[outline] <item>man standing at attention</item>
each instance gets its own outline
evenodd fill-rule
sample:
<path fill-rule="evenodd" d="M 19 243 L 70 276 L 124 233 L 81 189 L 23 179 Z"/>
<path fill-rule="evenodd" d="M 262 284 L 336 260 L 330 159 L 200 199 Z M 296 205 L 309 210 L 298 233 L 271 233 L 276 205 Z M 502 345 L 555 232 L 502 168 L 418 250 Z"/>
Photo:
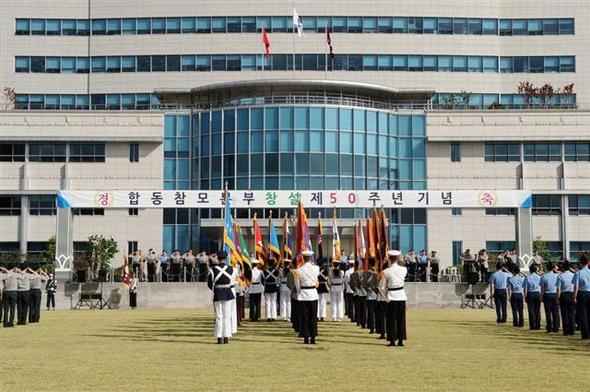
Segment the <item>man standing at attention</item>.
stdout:
<path fill-rule="evenodd" d="M 253 266 L 252 271 L 252 282 L 249 291 L 250 310 L 249 315 L 250 317 L 250 321 L 255 322 L 259 321 L 260 315 L 261 297 L 264 290 L 262 279 L 262 271 L 258 267 L 259 261 L 255 258 L 251 258 Z"/>
<path fill-rule="evenodd" d="M 578 307 L 578 317 L 582 339 L 590 339 L 590 266 L 586 255 L 582 255 L 579 260 L 580 262 L 580 269 L 575 275 L 573 280 L 574 288 L 574 293 Z"/>
<path fill-rule="evenodd" d="M 396 346 L 397 339 L 397 346 L 404 346 L 403 340 L 407 339 L 406 332 L 406 305 L 407 297 L 404 288 L 405 280 L 407 273 L 407 268 L 402 264 L 404 263 L 401 259 L 401 252 L 394 250 L 389 250 L 388 255 L 390 262 L 390 267 L 383 271 L 384 286 L 387 287 L 388 310 L 387 313 L 387 339 L 389 342 L 389 346 Z"/>
<path fill-rule="evenodd" d="M 559 308 L 557 296 L 557 281 L 559 276 L 557 266 L 555 263 L 551 263 L 548 268 L 548 272 L 541 277 L 541 295 L 544 305 L 546 320 L 546 331 L 549 333 L 557 333 L 560 327 L 559 312 Z"/>
<path fill-rule="evenodd" d="M 497 317 L 497 323 L 505 323 L 507 316 L 507 291 L 508 279 L 513 275 L 506 271 L 503 263 L 498 262 L 496 265 L 496 271 L 491 276 L 489 281 L 490 287 L 490 293 L 494 300 Z"/>
<path fill-rule="evenodd" d="M 295 283 L 297 290 L 297 297 L 301 312 L 301 333 L 304 338 L 304 344 L 316 344 L 317 328 L 318 292 L 317 293 L 318 278 L 320 271 L 319 267 L 311 263 L 313 252 L 308 250 L 302 252 L 304 263 L 301 267 L 296 270 Z"/>
<path fill-rule="evenodd" d="M 570 335 L 574 335 L 576 327 L 575 318 L 575 303 L 573 294 L 574 290 L 573 280 L 574 276 L 574 272 L 570 269 L 570 265 L 569 261 L 565 260 L 562 265 L 562 273 L 558 276 L 557 293 L 561 315 L 564 336 Z"/>
<path fill-rule="evenodd" d="M 207 282 L 208 286 L 213 292 L 213 301 L 215 317 L 215 335 L 217 339 L 217 344 L 228 344 L 229 339 L 232 335 L 231 302 L 235 298 L 231 288 L 233 284 L 232 276 L 233 272 L 233 268 L 225 264 L 225 260 L 228 256 L 224 250 L 218 253 L 218 264 L 214 265 L 209 272 Z"/>

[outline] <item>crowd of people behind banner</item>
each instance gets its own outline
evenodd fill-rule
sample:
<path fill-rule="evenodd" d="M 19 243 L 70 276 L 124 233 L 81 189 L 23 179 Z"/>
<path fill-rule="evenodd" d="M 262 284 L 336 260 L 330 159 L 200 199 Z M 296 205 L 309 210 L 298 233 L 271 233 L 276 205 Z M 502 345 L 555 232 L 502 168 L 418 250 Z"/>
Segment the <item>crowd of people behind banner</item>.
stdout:
<path fill-rule="evenodd" d="M 16 315 L 17 325 L 26 325 L 28 320 L 29 323 L 39 323 L 41 310 L 42 290 L 46 291 L 47 303 L 46 301 L 47 310 L 51 309 L 55 310 L 55 294 L 57 290 L 57 284 L 52 274 L 41 268 L 39 264 L 26 262 L 25 263 L 7 262 L 0 266 L 0 320 L 5 328 L 14 327 Z"/>

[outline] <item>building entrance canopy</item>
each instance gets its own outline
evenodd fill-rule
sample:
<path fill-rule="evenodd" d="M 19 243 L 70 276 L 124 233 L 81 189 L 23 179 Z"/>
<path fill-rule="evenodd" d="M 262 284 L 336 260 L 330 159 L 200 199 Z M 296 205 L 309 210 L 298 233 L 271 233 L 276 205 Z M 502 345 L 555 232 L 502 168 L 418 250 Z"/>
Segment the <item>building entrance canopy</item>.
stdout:
<path fill-rule="evenodd" d="M 524 190 L 394 190 L 358 191 L 328 190 L 280 190 L 275 191 L 261 190 L 230 190 L 230 199 L 232 208 L 294 208 L 301 199 L 306 208 L 479 208 L 532 208 L 532 192 Z M 58 193 L 57 203 L 59 208 L 224 208 L 223 190 L 63 190 Z"/>

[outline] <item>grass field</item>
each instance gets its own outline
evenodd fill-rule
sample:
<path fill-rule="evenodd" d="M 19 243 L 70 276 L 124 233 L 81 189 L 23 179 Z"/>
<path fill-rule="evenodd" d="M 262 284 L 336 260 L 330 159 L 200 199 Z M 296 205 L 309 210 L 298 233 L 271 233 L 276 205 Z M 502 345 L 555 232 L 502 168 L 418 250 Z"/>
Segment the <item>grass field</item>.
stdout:
<path fill-rule="evenodd" d="M 496 325 L 493 310 L 412 310 L 408 312 L 409 341 L 405 347 L 386 347 L 384 342 L 349 323 L 320 322 L 320 335 L 317 346 L 302 345 L 285 322 L 245 323 L 229 345 L 216 345 L 212 333 L 212 311 L 198 310 L 73 311 L 42 312 L 41 323 L 8 329 L 0 329 L 0 391 L 9 391 L 328 391 L 501 391 L 516 390 L 539 391 L 590 391 L 590 344 L 579 339 L 513 328 L 508 325 Z"/>

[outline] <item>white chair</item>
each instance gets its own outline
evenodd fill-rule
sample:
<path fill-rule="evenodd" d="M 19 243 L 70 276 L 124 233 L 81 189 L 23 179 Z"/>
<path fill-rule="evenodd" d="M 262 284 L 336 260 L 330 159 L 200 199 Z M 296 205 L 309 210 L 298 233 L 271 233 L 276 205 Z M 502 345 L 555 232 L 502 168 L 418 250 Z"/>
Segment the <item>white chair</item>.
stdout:
<path fill-rule="evenodd" d="M 450 271 L 451 267 L 446 267 L 448 268 L 443 269 L 440 274 L 441 281 L 445 281 L 450 282 L 451 277 L 450 275 Z"/>
<path fill-rule="evenodd" d="M 453 282 L 460 282 L 461 280 L 461 278 L 457 267 L 451 267 L 450 274 L 450 281 Z"/>

